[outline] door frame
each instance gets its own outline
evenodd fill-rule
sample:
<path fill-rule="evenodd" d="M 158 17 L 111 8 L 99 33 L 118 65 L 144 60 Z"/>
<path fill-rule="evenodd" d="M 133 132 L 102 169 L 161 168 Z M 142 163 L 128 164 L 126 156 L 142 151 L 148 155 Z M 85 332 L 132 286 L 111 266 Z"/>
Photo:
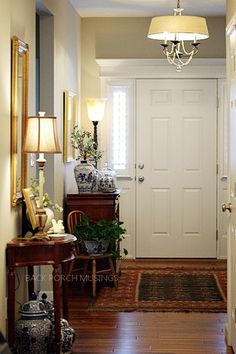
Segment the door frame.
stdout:
<path fill-rule="evenodd" d="M 108 89 L 109 82 L 112 81 L 130 80 L 136 82 L 136 79 L 154 79 L 167 78 L 172 79 L 176 78 L 181 79 L 208 79 L 217 79 L 218 83 L 218 101 L 223 100 L 219 95 L 222 95 L 222 91 L 219 86 L 222 81 L 221 79 L 226 79 L 226 59 L 193 59 L 189 65 L 184 68 L 182 72 L 176 72 L 175 68 L 168 63 L 165 59 L 97 59 L 96 61 L 100 68 L 101 90 L 101 95 L 105 97 Z M 130 258 L 135 258 L 136 256 L 135 227 L 136 223 L 132 221 L 132 229 L 129 235 L 129 252 Z M 132 194 L 133 195 L 132 202 L 133 204 L 129 206 L 133 212 L 132 219 L 135 220 L 136 216 L 136 210 L 135 206 L 136 200 L 135 183 L 133 180 L 132 189 L 133 187 Z M 225 258 L 220 253 L 219 240 L 217 240 L 217 258 Z M 101 140 L 103 151 L 107 148 L 103 138 L 101 136 Z M 219 209 L 219 193 L 217 193 L 217 214 Z M 219 126 L 220 112 L 218 108 L 218 126 Z M 219 150 L 217 160 L 220 164 L 219 158 Z M 135 168 L 135 160 L 134 162 L 134 170 Z M 134 94 L 134 101 L 136 98 Z"/>

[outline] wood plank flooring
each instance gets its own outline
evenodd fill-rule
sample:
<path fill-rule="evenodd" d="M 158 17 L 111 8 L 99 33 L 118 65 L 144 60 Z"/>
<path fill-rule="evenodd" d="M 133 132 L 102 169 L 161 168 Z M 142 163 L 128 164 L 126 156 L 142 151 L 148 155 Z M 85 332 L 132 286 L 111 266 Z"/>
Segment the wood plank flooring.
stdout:
<path fill-rule="evenodd" d="M 69 300 L 70 318 L 70 325 L 76 330 L 76 339 L 72 349 L 72 354 L 81 353 L 91 354 L 102 353 L 137 354 L 145 353 L 154 354 L 233 354 L 231 348 L 227 347 L 225 341 L 225 327 L 228 315 L 219 313 L 172 313 L 152 312 L 125 312 L 121 313 L 111 312 L 89 312 L 83 311 L 91 295 L 91 289 L 86 289 L 84 293 L 79 289 L 71 289 L 71 295 Z M 220 261 L 198 261 L 192 262 L 171 260 L 167 261 L 161 261 L 153 260 L 149 261 L 142 260 L 138 261 L 122 261 L 122 268 L 128 268 L 137 267 L 144 268 L 166 266 L 172 264 L 176 266 L 184 266 L 189 263 L 196 268 L 207 267 L 214 267 L 218 268 L 225 267 L 225 263 Z"/>

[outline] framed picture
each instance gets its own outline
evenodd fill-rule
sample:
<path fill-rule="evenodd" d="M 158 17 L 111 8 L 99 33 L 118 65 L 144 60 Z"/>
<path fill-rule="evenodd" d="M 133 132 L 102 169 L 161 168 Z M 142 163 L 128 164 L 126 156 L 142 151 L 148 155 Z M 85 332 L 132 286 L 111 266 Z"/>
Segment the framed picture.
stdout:
<path fill-rule="evenodd" d="M 76 107 L 76 98 L 77 100 L 76 94 L 71 91 L 64 91 L 63 96 L 63 114 L 64 124 L 63 145 L 63 161 L 66 163 L 71 161 L 75 159 L 75 151 L 71 144 L 71 134 L 75 125 L 76 125 L 76 114 L 77 116 Z"/>
<path fill-rule="evenodd" d="M 30 222 L 32 226 L 33 229 L 35 229 L 39 226 L 37 216 L 36 217 L 37 207 L 35 197 L 33 193 L 31 188 L 24 188 L 22 190 L 28 213 Z"/>

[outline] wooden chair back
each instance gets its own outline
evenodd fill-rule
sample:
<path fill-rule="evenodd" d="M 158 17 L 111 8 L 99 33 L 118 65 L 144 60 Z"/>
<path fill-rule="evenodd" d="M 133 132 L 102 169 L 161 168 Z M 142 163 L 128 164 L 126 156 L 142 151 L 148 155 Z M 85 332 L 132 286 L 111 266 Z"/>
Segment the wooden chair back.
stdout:
<path fill-rule="evenodd" d="M 85 213 L 79 210 L 74 210 L 70 212 L 67 217 L 67 224 L 68 230 L 70 234 L 73 234 L 75 226 L 80 222 L 82 218 Z"/>

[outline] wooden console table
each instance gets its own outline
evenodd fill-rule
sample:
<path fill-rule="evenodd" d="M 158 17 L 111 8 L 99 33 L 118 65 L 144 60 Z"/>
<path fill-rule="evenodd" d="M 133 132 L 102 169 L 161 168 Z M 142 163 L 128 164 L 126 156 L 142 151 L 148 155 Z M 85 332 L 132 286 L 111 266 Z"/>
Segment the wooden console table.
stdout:
<path fill-rule="evenodd" d="M 7 243 L 6 256 L 8 271 L 8 300 L 7 304 L 8 324 L 8 340 L 10 347 L 13 347 L 15 342 L 15 267 L 29 267 L 30 273 L 33 274 L 33 266 L 38 265 L 52 265 L 53 269 L 52 273 L 55 327 L 56 354 L 60 354 L 61 340 L 61 330 L 60 326 L 61 310 L 61 297 L 63 300 L 63 317 L 68 319 L 67 290 L 67 269 L 66 262 L 74 260 L 74 241 L 76 241 L 76 237 L 72 235 L 68 234 L 63 239 L 44 241 L 34 241 L 19 239 L 21 240 L 15 239 Z M 32 287 L 32 280 L 28 285 Z M 60 285 L 62 282 L 62 296 Z M 60 264 L 62 266 L 62 270 L 60 273 Z"/>

